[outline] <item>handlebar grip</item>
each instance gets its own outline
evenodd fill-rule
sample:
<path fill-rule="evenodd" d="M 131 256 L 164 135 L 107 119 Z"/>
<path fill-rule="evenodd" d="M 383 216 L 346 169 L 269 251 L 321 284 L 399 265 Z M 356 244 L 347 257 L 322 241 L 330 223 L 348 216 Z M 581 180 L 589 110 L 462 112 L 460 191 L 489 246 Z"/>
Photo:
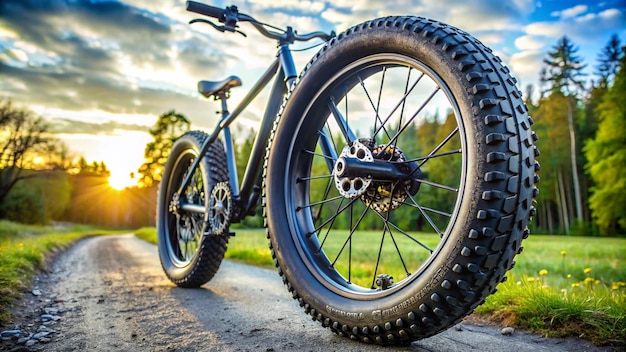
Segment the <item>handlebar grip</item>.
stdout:
<path fill-rule="evenodd" d="M 192 12 L 207 16 L 212 17 L 219 19 L 223 17 L 225 10 L 220 8 L 208 5 L 194 1 L 186 1 L 186 10 Z"/>

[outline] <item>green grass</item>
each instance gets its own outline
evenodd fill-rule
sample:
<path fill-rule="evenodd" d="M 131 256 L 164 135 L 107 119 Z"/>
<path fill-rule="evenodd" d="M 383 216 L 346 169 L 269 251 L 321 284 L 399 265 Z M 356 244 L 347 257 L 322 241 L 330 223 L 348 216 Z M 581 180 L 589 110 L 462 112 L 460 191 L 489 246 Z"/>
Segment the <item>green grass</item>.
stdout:
<path fill-rule="evenodd" d="M 109 231 L 97 230 L 91 227 L 78 225 L 62 228 L 23 225 L 3 220 L 0 220 L 0 324 L 10 320 L 10 308 L 31 285 L 33 276 L 37 270 L 44 268 L 46 258 L 55 251 L 64 247 L 89 234 L 103 234 L 120 231 Z"/>
<path fill-rule="evenodd" d="M 230 239 L 225 257 L 232 260 L 244 262 L 248 264 L 267 267 L 274 267 L 273 262 L 266 237 L 264 229 L 235 229 L 236 235 Z M 150 243 L 157 244 L 156 228 L 152 227 L 145 227 L 139 229 L 134 232 L 136 236 Z"/>
<path fill-rule="evenodd" d="M 476 309 L 478 314 L 490 315 L 493 319 L 523 327 L 551 337 L 577 336 L 588 339 L 599 345 L 624 343 L 626 337 L 626 238 L 605 238 L 550 236 L 542 236 L 534 235 L 524 242 L 524 252 L 516 258 L 517 264 L 509 274 L 509 280 L 498 286 L 498 292 L 487 298 L 486 303 Z"/>
<path fill-rule="evenodd" d="M 626 238 L 602 238 L 535 235 L 524 241 L 525 251 L 516 258 L 517 264 L 509 274 L 509 280 L 498 286 L 498 292 L 488 297 L 485 303 L 475 313 L 495 321 L 520 327 L 549 336 L 577 336 L 590 340 L 599 345 L 623 343 L 626 339 Z M 238 229 L 231 240 L 225 257 L 256 265 L 273 266 L 263 229 Z M 364 231 L 358 234 L 367 240 L 353 243 L 354 258 L 378 245 L 378 241 L 372 239 L 377 233 Z M 156 244 L 155 228 L 145 228 L 138 231 L 136 235 Z M 435 245 L 439 238 L 429 234 L 418 234 L 429 245 Z M 337 253 L 340 245 L 332 244 L 324 248 L 331 253 Z M 423 252 L 417 251 L 408 256 L 417 261 L 422 260 Z M 360 264 L 353 264 L 352 276 L 366 272 L 359 270 Z M 400 270 L 399 268 L 386 268 L 378 272 L 392 272 Z M 369 282 L 370 278 L 364 277 L 362 282 Z M 363 262 L 363 267 L 372 264 Z M 353 278 L 353 282 L 358 282 L 359 278 Z"/>

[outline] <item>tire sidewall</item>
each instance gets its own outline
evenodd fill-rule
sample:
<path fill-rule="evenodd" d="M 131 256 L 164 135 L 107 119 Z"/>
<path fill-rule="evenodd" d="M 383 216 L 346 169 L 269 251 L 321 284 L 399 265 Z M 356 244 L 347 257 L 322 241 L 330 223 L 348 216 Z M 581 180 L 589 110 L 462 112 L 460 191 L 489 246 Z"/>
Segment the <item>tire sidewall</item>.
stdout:
<path fill-rule="evenodd" d="M 484 140 L 479 121 L 482 117 L 470 108 L 476 105 L 463 83 L 463 73 L 456 69 L 449 56 L 440 46 L 428 41 L 417 39 L 415 35 L 405 30 L 388 28 L 385 32 L 355 27 L 348 40 L 341 39 L 321 54 L 300 79 L 286 104 L 274 137 L 268 160 L 266 185 L 268 201 L 267 214 L 269 231 L 273 248 L 280 267 L 295 292 L 311 307 L 330 319 L 360 325 L 372 325 L 407 317 L 407 310 L 428 301 L 433 292 L 451 272 L 454 263 L 465 243 L 467 234 L 474 224 L 478 210 L 477 203 L 469 200 L 478 199 L 483 191 L 479 175 L 484 175 L 486 167 L 480 142 Z M 462 194 L 463 202 L 457 213 L 455 225 L 443 242 L 437 255 L 407 287 L 375 300 L 357 300 L 334 293 L 317 280 L 302 261 L 292 235 L 295 218 L 290 218 L 286 199 L 290 194 L 288 175 L 289 161 L 293 159 L 293 131 L 300 131 L 301 118 L 308 109 L 312 99 L 326 81 L 335 75 L 341 68 L 358 59 L 377 53 L 389 53 L 402 54 L 416 59 L 439 74 L 457 101 L 465 130 L 465 137 L 474 135 L 474 140 L 465 142 L 466 165 L 465 186 Z"/>

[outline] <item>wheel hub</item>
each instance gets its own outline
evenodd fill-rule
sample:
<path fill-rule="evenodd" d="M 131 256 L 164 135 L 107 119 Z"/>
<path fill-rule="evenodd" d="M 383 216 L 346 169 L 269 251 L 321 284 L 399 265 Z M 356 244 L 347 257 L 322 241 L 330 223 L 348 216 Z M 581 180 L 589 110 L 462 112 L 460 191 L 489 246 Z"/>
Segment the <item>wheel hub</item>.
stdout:
<path fill-rule="evenodd" d="M 333 172 L 336 188 L 343 197 L 353 199 L 358 197 L 370 208 L 381 213 L 390 211 L 399 208 L 409 195 L 415 195 L 419 189 L 419 180 L 422 176 L 416 162 L 407 162 L 406 157 L 398 147 L 384 144 L 374 145 L 370 140 L 358 140 L 345 147 L 336 162 Z"/>
<path fill-rule="evenodd" d="M 372 179 L 367 177 L 354 177 L 342 176 L 346 165 L 344 162 L 344 157 L 356 158 L 361 161 L 370 162 L 374 160 L 371 152 L 369 148 L 358 141 L 354 141 L 351 145 L 347 145 L 343 150 L 335 165 L 333 172 L 336 187 L 341 195 L 347 198 L 355 198 L 361 196 L 366 192 L 372 181 Z"/>

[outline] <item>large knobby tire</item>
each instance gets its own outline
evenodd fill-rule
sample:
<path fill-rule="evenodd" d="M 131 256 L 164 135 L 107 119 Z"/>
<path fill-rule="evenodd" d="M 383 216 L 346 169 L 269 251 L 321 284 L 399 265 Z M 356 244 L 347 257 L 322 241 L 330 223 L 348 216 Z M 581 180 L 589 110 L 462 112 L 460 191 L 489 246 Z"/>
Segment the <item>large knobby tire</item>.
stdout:
<path fill-rule="evenodd" d="M 173 145 L 164 168 L 157 199 L 157 235 L 160 261 L 167 276 L 172 282 L 181 287 L 198 287 L 209 281 L 216 273 L 224 257 L 229 237 L 203 233 L 207 221 L 207 214 L 187 212 L 181 209 L 173 210 L 180 202 L 176 201 L 174 196 L 189 171 L 191 164 L 199 155 L 201 147 L 207 135 L 199 130 L 183 134 Z M 212 189 L 220 182 L 226 181 L 228 176 L 226 160 L 223 144 L 218 140 L 210 146 L 192 177 L 190 185 L 184 190 L 180 197 L 184 202 L 203 206 L 208 210 Z"/>
<path fill-rule="evenodd" d="M 271 249 L 279 272 L 292 295 L 313 318 L 340 335 L 369 343 L 402 344 L 438 333 L 462 319 L 493 293 L 514 263 L 513 257 L 520 252 L 522 239 L 528 237 L 527 225 L 534 211 L 533 200 L 537 193 L 535 134 L 531 130 L 531 122 L 514 78 L 488 48 L 465 32 L 439 22 L 416 17 L 390 17 L 370 21 L 351 28 L 330 41 L 309 63 L 291 92 L 275 124 L 266 158 L 263 203 Z M 338 159 L 361 160 L 348 173 Z M 391 180 L 388 164 L 397 165 L 401 179 Z M 341 128 L 337 115 L 348 121 Z M 352 136 L 345 125 L 355 132 Z"/>

